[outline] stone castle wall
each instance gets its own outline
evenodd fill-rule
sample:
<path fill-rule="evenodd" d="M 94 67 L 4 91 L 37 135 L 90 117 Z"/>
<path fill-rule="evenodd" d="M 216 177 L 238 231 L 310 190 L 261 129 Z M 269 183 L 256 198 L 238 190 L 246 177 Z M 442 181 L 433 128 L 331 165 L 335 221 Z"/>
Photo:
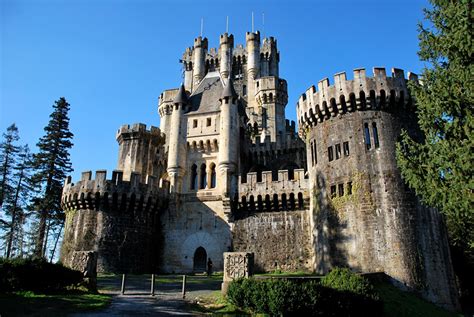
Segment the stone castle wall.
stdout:
<path fill-rule="evenodd" d="M 74 251 L 98 251 L 98 272 L 154 272 L 158 270 L 159 258 L 161 252 L 159 214 L 166 202 L 163 189 L 159 188 L 154 177 L 149 177 L 147 183 L 140 183 L 141 175 L 133 172 L 129 181 L 122 181 L 122 171 L 114 171 L 111 181 L 106 179 L 106 171 L 97 171 L 95 179 L 91 179 L 91 172 L 83 172 L 81 181 L 74 184 L 68 179 L 63 190 L 63 206 L 66 212 L 66 221 L 64 237 L 61 252 L 61 261 L 69 266 Z"/>
<path fill-rule="evenodd" d="M 255 256 L 255 270 L 261 272 L 271 272 L 276 270 L 289 271 L 312 271 L 312 258 L 313 252 L 311 242 L 311 238 L 310 217 L 308 211 L 302 210 L 297 211 L 283 212 L 274 212 L 256 213 L 249 217 L 246 217 L 235 221 L 233 229 L 233 243 L 234 251 L 239 252 L 253 252 Z"/>
<path fill-rule="evenodd" d="M 330 87 L 326 79 L 317 91 L 308 91 L 304 100 L 300 99 L 299 109 L 302 115 L 300 133 L 305 137 L 308 159 L 314 250 L 315 248 L 314 268 L 317 273 L 325 273 L 335 266 L 347 266 L 354 270 L 362 272 L 385 272 L 399 284 L 418 291 L 428 299 L 450 308 L 457 306 L 454 277 L 447 249 L 447 237 L 442 229 L 442 219 L 438 212 L 423 207 L 404 183 L 397 167 L 395 153 L 396 142 L 403 128 L 415 138 L 420 138 L 413 106 L 407 97 L 405 80 L 400 70 L 393 71 L 393 78 L 385 78 L 385 70 L 375 69 L 373 78 L 365 78 L 365 70 L 357 70 L 352 81 L 340 81 L 340 75 L 335 75 L 336 84 Z M 345 103 L 345 93 L 352 104 Z"/>

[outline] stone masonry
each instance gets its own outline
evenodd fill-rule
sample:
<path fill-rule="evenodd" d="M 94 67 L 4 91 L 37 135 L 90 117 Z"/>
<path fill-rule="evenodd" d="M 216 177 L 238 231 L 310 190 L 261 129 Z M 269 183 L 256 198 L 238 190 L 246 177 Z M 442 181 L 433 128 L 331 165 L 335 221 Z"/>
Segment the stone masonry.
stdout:
<path fill-rule="evenodd" d="M 280 53 L 274 37 L 261 39 L 259 32 L 247 32 L 245 45 L 235 44 L 233 34 L 220 35 L 218 48 L 209 48 L 207 38 L 197 37 L 181 57 L 184 79 L 180 88 L 165 90 L 158 98 L 159 128 L 137 124 L 120 126 L 116 135 L 119 146 L 117 169 L 108 180 L 106 171 L 84 172 L 80 181 L 73 183 L 69 177 L 64 187 L 62 201 L 66 214 L 66 223 L 61 255 L 62 262 L 71 264 L 74 255 L 81 251 L 97 251 L 98 271 L 151 273 L 160 272 L 203 272 L 210 258 L 216 271 L 223 270 L 226 252 L 252 253 L 256 271 L 304 271 L 324 274 L 336 266 L 348 267 L 357 272 L 386 272 L 395 284 L 418 292 L 431 301 L 448 308 L 458 307 L 456 288 L 443 220 L 437 211 L 423 206 L 403 182 L 395 160 L 395 144 L 403 128 L 414 137 L 422 137 L 416 123 L 416 109 L 407 89 L 407 80 L 417 81 L 417 76 L 394 68 L 389 76 L 384 68 L 374 68 L 373 75 L 368 77 L 365 69 L 355 69 L 351 80 L 345 73 L 336 74 L 332 86 L 327 78 L 309 89 L 299 98 L 296 107 L 298 125 L 285 119 L 285 110 L 288 100 L 287 83 L 279 74 Z"/>

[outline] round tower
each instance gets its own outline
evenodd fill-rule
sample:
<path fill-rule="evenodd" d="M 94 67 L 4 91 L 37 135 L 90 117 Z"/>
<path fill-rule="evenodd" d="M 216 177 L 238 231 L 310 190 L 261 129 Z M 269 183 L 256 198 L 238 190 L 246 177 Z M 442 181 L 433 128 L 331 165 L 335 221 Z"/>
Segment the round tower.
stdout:
<path fill-rule="evenodd" d="M 232 60 L 232 52 L 234 44 L 234 38 L 232 34 L 228 35 L 229 34 L 225 33 L 220 36 L 220 45 L 219 49 L 220 63 L 220 73 L 223 78 L 228 78 L 230 74 L 232 65 L 231 66 Z"/>
<path fill-rule="evenodd" d="M 169 135 L 168 166 L 167 170 L 170 184 L 170 192 L 181 193 L 182 187 L 182 180 L 185 173 L 186 161 L 186 128 L 187 122 L 184 115 L 188 102 L 188 98 L 182 84 L 173 102 L 173 106 L 170 123 Z"/>
<path fill-rule="evenodd" d="M 233 197 L 236 191 L 237 180 L 236 173 L 238 169 L 239 147 L 239 118 L 237 102 L 237 95 L 233 87 L 232 80 L 228 79 L 222 93 L 220 100 L 221 105 L 220 122 L 220 142 L 218 158 L 218 167 L 220 174 L 220 186 L 224 197 Z"/>
<path fill-rule="evenodd" d="M 247 60 L 247 72 L 249 79 L 256 79 L 259 74 L 260 58 L 260 35 L 259 31 L 255 32 L 256 33 L 251 32 L 247 32 L 246 35 Z"/>
<path fill-rule="evenodd" d="M 208 42 L 207 38 L 203 38 L 200 36 L 194 39 L 194 49 L 193 54 L 194 54 L 193 77 L 193 91 L 197 87 L 199 83 L 205 75 L 205 59 L 208 47 Z"/>
<path fill-rule="evenodd" d="M 160 244 L 159 219 L 160 211 L 164 208 L 166 200 L 166 192 L 158 186 L 158 181 L 156 177 L 148 176 L 145 182 L 141 182 L 141 175 L 137 173 L 132 173 L 125 178 L 122 171 L 114 171 L 111 179 L 107 180 L 106 170 L 98 170 L 92 180 L 92 172 L 83 172 L 81 180 L 72 184 L 70 176 L 66 180 L 61 199 L 61 203 L 66 215 L 64 234 L 60 257 L 62 263 L 71 266 L 75 251 L 96 251 L 98 255 L 97 270 L 101 272 L 127 273 L 132 272 L 155 272 L 159 266 Z M 124 178 L 130 179 L 125 182 Z"/>
<path fill-rule="evenodd" d="M 402 70 L 392 69 L 392 78 L 387 76 L 384 68 L 374 68 L 373 77 L 367 77 L 364 69 L 354 69 L 353 80 L 347 80 L 345 73 L 336 74 L 332 87 L 327 79 L 320 81 L 317 89 L 313 86 L 300 97 L 297 107 L 300 134 L 306 141 L 308 169 L 310 178 L 313 243 L 316 247 L 314 268 L 319 273 L 325 273 L 334 266 L 347 266 L 362 272 L 384 272 L 397 281 L 419 291 L 428 299 L 448 307 L 456 307 L 456 291 L 448 250 L 447 240 L 443 223 L 438 211 L 423 206 L 412 192 L 405 186 L 397 166 L 395 153 L 397 140 L 403 129 L 417 139 L 421 135 L 417 125 L 415 109 L 408 95 L 407 81 Z M 409 79 L 416 79 L 415 75 L 408 74 Z"/>

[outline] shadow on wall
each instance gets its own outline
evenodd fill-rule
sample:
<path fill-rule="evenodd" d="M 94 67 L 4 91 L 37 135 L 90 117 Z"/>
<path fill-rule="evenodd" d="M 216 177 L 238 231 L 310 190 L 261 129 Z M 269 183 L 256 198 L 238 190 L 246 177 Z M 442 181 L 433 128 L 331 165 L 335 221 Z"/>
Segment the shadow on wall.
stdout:
<path fill-rule="evenodd" d="M 343 220 L 339 211 L 335 209 L 327 192 L 326 181 L 322 174 L 319 171 L 316 177 L 316 185 L 313 189 L 311 195 L 312 195 L 313 207 L 312 214 L 314 226 L 313 231 L 313 245 L 315 252 L 315 258 L 314 269 L 317 274 L 325 274 L 334 267 L 349 267 L 349 263 L 346 251 L 342 245 L 352 238 L 342 233 L 348 224 L 347 220 Z M 351 266 L 351 269 L 357 271 L 359 268 Z"/>

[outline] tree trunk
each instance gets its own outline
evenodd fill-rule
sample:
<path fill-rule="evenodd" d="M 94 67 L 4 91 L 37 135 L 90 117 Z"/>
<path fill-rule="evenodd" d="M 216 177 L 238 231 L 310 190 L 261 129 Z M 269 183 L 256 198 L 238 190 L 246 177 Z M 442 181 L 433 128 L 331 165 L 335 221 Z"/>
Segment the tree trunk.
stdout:
<path fill-rule="evenodd" d="M 40 217 L 38 229 L 38 235 L 36 241 L 35 251 L 34 253 L 35 257 L 36 257 L 40 258 L 44 256 L 44 247 L 46 228 L 47 214 L 44 210 L 40 212 Z"/>
<path fill-rule="evenodd" d="M 52 263 L 57 246 L 62 230 L 64 226 L 64 221 L 63 221 L 60 226 L 59 231 L 56 237 L 54 245 L 50 259 L 51 264 Z"/>
<path fill-rule="evenodd" d="M 16 216 L 18 203 L 19 195 L 21 188 L 22 181 L 23 177 L 23 171 L 21 171 L 17 187 L 16 186 L 15 196 L 13 204 L 12 215 L 10 230 L 10 234 L 8 238 L 8 241 L 6 258 L 10 258 L 11 254 L 11 250 L 16 224 Z"/>

